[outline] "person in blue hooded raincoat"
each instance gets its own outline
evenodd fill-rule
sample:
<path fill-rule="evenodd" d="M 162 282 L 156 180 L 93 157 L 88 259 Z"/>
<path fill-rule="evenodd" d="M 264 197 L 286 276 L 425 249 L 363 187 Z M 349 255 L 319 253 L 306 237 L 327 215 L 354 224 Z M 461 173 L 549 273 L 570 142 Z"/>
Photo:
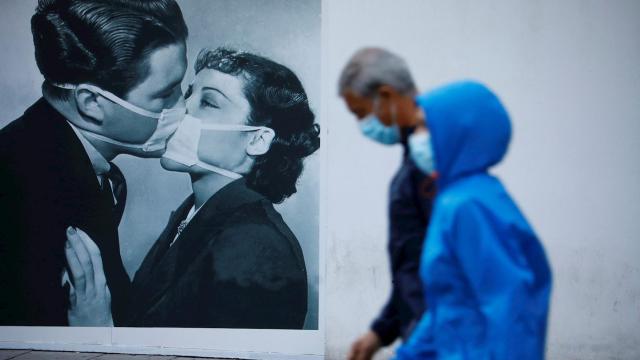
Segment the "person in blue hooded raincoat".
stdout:
<path fill-rule="evenodd" d="M 421 260 L 420 271 L 428 307 L 410 338 L 397 351 L 397 360 L 418 359 L 543 359 L 551 283 L 551 272 L 542 246 L 537 236 L 500 181 L 488 170 L 501 161 L 507 150 L 511 135 L 510 119 L 499 99 L 484 85 L 470 81 L 446 85 L 418 97 L 416 101 L 424 114 L 426 129 L 415 132 L 409 140 L 411 155 L 415 162 L 423 171 L 436 175 L 438 190 Z"/>

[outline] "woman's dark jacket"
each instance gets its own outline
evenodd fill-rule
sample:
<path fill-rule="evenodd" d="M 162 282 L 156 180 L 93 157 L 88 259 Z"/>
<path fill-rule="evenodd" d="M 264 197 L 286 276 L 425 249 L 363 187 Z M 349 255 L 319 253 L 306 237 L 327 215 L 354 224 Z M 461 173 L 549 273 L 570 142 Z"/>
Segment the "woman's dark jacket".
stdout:
<path fill-rule="evenodd" d="M 170 247 L 180 222 L 185 219 L 193 204 L 193 196 L 188 197 L 171 216 L 167 226 L 144 260 L 134 279 L 128 327 L 190 327 L 225 328 L 302 329 L 307 309 L 307 274 L 303 255 L 297 239 L 267 199 L 246 186 L 244 179 L 239 179 L 222 188 L 205 203 Z"/>

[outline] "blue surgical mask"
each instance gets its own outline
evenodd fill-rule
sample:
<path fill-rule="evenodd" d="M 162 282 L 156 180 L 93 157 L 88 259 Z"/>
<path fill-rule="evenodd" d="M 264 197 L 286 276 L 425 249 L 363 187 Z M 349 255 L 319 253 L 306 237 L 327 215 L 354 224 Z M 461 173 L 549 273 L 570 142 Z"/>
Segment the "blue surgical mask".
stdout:
<path fill-rule="evenodd" d="M 373 104 L 374 111 L 359 122 L 359 126 L 363 135 L 379 143 L 386 145 L 391 145 L 399 143 L 401 140 L 401 133 L 396 121 L 397 116 L 395 104 L 392 104 L 391 109 L 392 125 L 388 126 L 384 125 L 375 113 L 375 109 L 379 109 L 379 99 L 376 97 Z"/>
<path fill-rule="evenodd" d="M 436 171 L 436 166 L 431 137 L 429 132 L 420 132 L 418 133 L 414 133 L 409 136 L 408 141 L 409 150 L 411 158 L 419 169 L 426 174 L 433 175 Z"/>
<path fill-rule="evenodd" d="M 372 113 L 362 120 L 360 121 L 359 125 L 362 132 L 365 136 L 377 142 L 387 145 L 391 145 L 400 142 L 401 138 L 400 130 L 395 124 L 389 127 L 385 126 L 374 113 Z"/>

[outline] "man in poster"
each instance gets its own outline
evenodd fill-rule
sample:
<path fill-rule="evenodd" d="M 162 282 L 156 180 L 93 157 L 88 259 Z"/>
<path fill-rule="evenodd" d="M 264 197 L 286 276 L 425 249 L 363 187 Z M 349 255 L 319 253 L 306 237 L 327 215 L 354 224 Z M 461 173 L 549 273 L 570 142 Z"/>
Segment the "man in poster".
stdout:
<path fill-rule="evenodd" d="M 68 285 L 60 286 L 66 265 L 64 251 L 67 227 L 79 226 L 91 235 L 102 253 L 107 284 L 111 292 L 113 320 L 116 326 L 122 319 L 130 285 L 119 251 L 118 228 L 126 199 L 126 185 L 122 174 L 111 160 L 121 153 L 142 157 L 159 157 L 183 115 L 181 83 L 186 69 L 185 45 L 187 29 L 179 7 L 173 0 L 157 0 L 142 2 L 124 0 L 110 1 L 72 1 L 41 0 L 31 21 L 37 66 L 45 79 L 42 89 L 44 95 L 21 116 L 0 131 L 0 289 L 0 325 L 24 325 L 61 326 L 69 324 Z M 81 325 L 91 325 L 92 318 L 76 318 Z"/>

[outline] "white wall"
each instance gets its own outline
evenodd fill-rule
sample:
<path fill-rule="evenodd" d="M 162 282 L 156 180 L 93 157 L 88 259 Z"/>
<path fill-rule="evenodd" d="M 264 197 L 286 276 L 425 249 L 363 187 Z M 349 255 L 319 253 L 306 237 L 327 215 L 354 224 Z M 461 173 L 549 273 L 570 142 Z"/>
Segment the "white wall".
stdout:
<path fill-rule="evenodd" d="M 400 150 L 383 148 L 363 139 L 341 101 L 336 97 L 336 82 L 341 68 L 356 49 L 366 45 L 384 46 L 405 56 L 420 87 L 425 90 L 448 80 L 472 77 L 486 82 L 500 94 L 512 114 L 515 132 L 509 155 L 497 170 L 543 240 L 555 273 L 548 345 L 549 359 L 640 359 L 640 238 L 640 158 L 640 1 L 528 1 L 494 0 L 479 2 L 470 0 L 436 1 L 329 0 L 324 3 L 323 30 L 323 107 L 330 134 L 323 144 L 328 152 L 328 220 L 326 294 L 327 353 L 329 358 L 343 358 L 352 339 L 365 330 L 385 300 L 390 286 L 386 254 L 386 195 L 388 182 L 399 163 Z"/>

